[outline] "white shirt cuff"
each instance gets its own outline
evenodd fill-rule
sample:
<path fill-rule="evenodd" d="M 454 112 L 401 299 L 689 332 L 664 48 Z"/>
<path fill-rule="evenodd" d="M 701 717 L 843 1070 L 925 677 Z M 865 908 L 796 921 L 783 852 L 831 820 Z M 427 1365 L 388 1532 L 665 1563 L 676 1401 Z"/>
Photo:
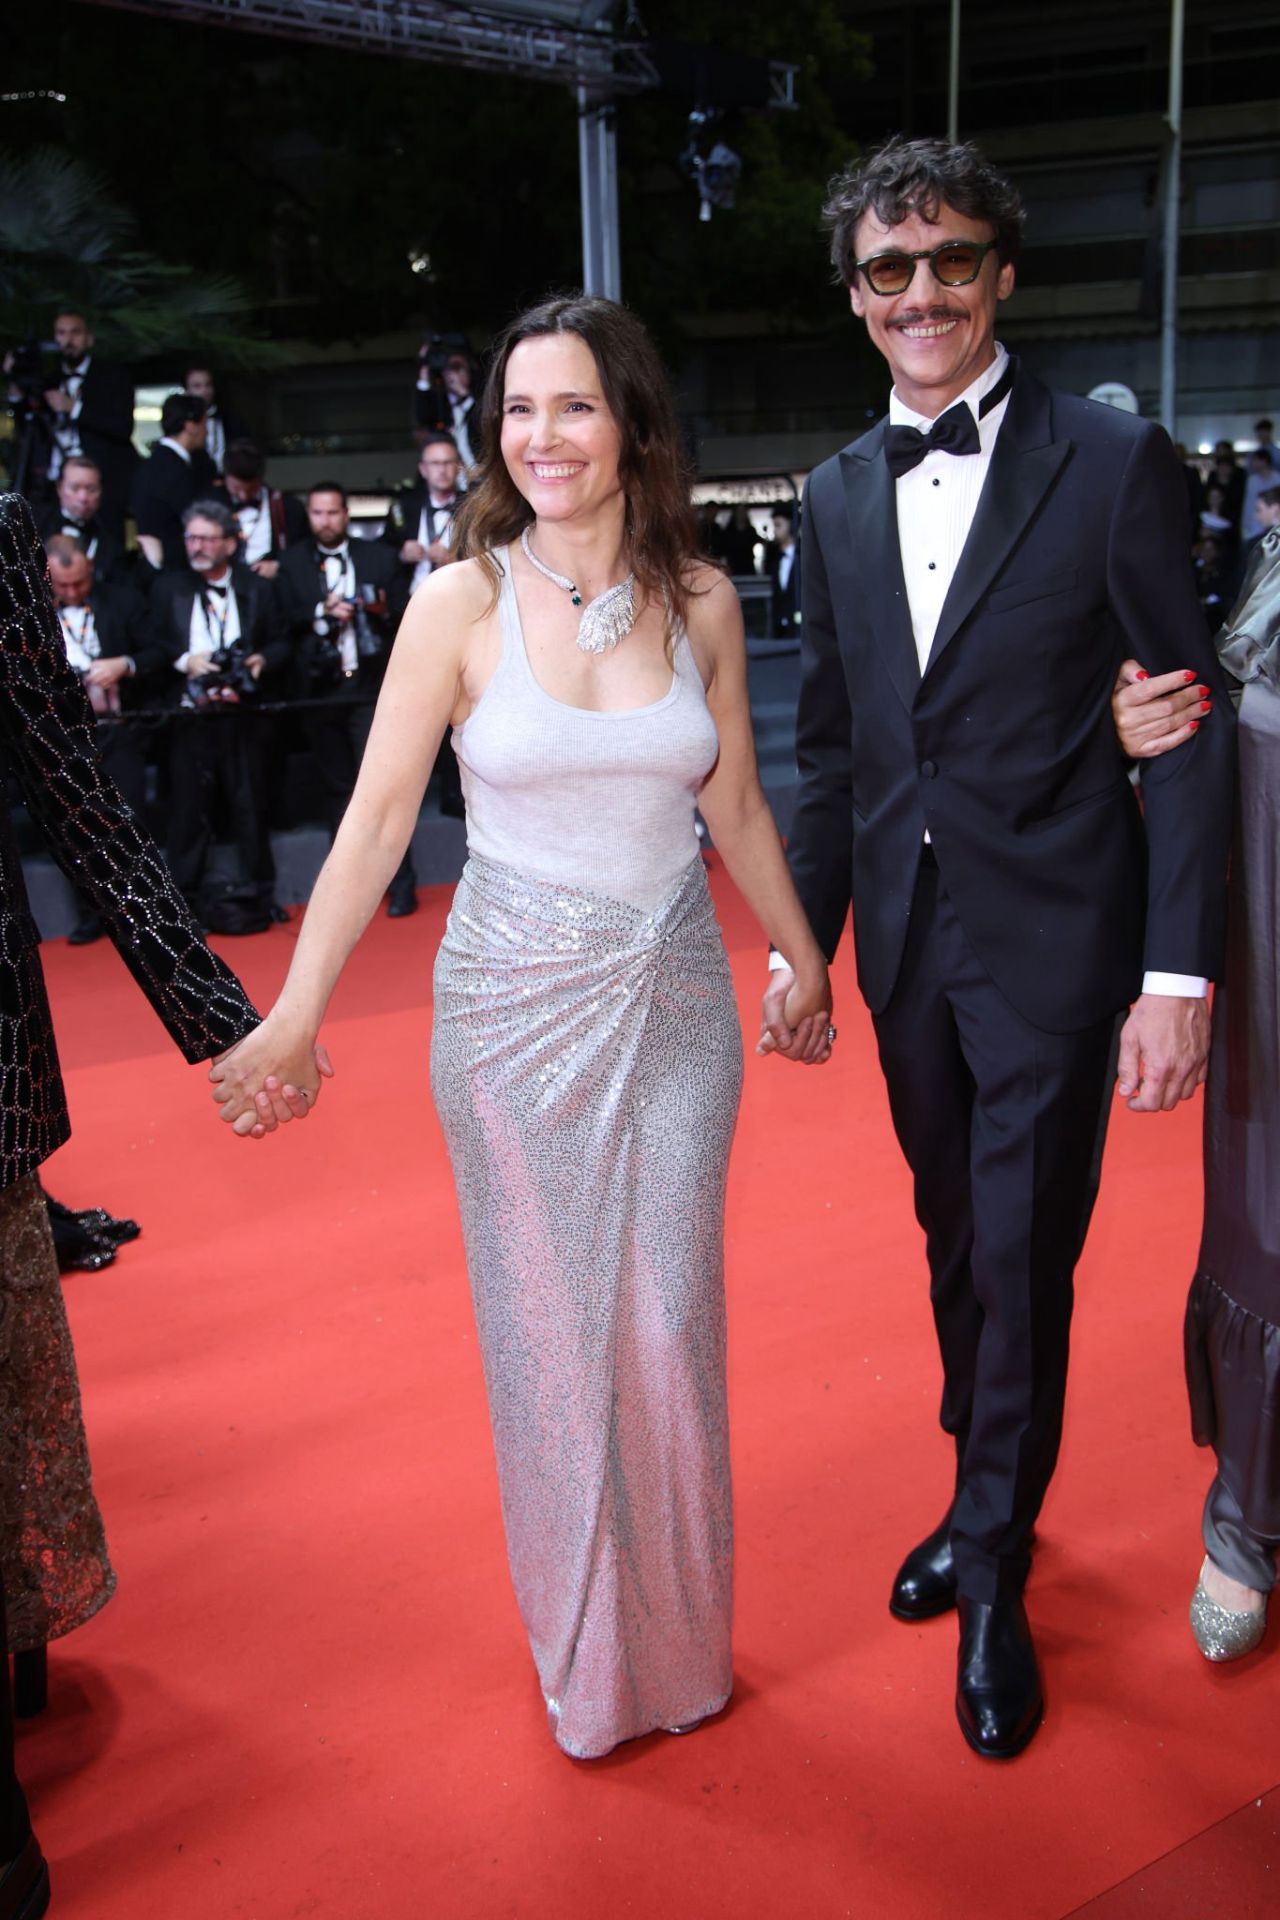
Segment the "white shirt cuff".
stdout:
<path fill-rule="evenodd" d="M 769 955 L 768 966 L 770 972 L 786 969 L 790 971 L 790 963 L 778 950 L 772 950 Z"/>
<path fill-rule="evenodd" d="M 1208 980 L 1202 977 L 1150 970 L 1144 974 L 1142 990 L 1144 994 L 1192 998 L 1206 998 L 1208 991 Z"/>

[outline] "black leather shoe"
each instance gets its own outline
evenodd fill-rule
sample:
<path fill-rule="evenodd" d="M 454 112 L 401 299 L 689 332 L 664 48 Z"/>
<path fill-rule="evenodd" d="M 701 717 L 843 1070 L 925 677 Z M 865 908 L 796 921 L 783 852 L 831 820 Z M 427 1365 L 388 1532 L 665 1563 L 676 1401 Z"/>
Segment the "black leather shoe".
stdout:
<path fill-rule="evenodd" d="M 388 917 L 395 918 L 410 916 L 418 911 L 418 902 L 415 889 L 409 887 L 393 889 L 389 897 L 387 911 Z"/>
<path fill-rule="evenodd" d="M 20 1853 L 0 1871 L 0 1920 L 39 1920 L 47 1912 L 50 1898 L 50 1886 L 48 1868 L 33 1832 Z"/>
<path fill-rule="evenodd" d="M 104 937 L 105 929 L 101 921 L 95 917 L 84 917 L 77 921 L 67 936 L 68 945 L 81 946 L 94 943 Z"/>
<path fill-rule="evenodd" d="M 889 1605 L 890 1611 L 897 1618 L 914 1621 L 935 1617 L 954 1608 L 957 1596 L 957 1581 L 950 1541 L 951 1512 L 950 1508 L 940 1525 L 907 1555 L 894 1581 Z"/>
<path fill-rule="evenodd" d="M 956 1710 L 961 1730 L 970 1748 L 984 1757 L 1009 1760 L 1022 1752 L 1033 1737 L 1043 1716 L 1043 1695 L 1032 1637 L 1022 1597 L 986 1604 L 959 1597 L 960 1633 Z"/>

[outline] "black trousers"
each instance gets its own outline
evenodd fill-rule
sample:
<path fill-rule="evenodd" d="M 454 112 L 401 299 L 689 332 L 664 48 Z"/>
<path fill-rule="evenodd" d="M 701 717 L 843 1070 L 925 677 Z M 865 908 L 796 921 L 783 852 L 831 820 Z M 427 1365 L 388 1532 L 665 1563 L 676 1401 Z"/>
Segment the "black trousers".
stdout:
<path fill-rule="evenodd" d="M 328 703 L 304 710 L 303 727 L 325 792 L 327 824 L 331 840 L 335 836 L 354 789 L 372 725 L 376 701 L 375 695 L 365 698 L 351 698 L 338 691 Z M 416 881 L 411 845 L 392 879 L 391 890 L 414 889 Z"/>
<path fill-rule="evenodd" d="M 927 848 L 913 900 L 909 937 L 894 995 L 875 1025 L 895 1129 L 914 1178 L 916 1214 L 926 1236 L 933 1313 L 943 1366 L 942 1427 L 956 1441 L 957 1475 L 951 1538 L 961 1593 L 988 1603 L 1020 1592 L 1030 1566 L 1029 1537 L 1056 1463 L 1062 1427 L 1075 1267 L 1092 1210 L 1109 1099 L 1115 1017 L 1083 1031 L 1059 1036 L 1035 1029 L 1009 1004 L 972 951 Z"/>
<path fill-rule="evenodd" d="M 171 813 L 165 851 L 175 883 L 191 905 L 198 899 L 219 816 L 224 818 L 237 854 L 243 882 L 256 887 L 263 900 L 270 900 L 275 886 L 275 866 L 270 841 L 267 798 L 267 753 L 270 719 L 241 705 L 209 712 L 176 714 L 170 728 L 169 763 Z"/>

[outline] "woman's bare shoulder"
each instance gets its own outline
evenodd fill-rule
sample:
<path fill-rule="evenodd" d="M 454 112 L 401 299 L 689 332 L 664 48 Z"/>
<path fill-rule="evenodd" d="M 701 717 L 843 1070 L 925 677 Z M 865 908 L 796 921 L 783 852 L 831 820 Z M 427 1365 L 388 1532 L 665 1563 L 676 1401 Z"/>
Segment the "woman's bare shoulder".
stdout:
<path fill-rule="evenodd" d="M 496 584 L 479 558 L 469 558 L 434 569 L 412 596 L 409 607 L 431 617 L 475 620 L 483 617 L 493 603 Z"/>

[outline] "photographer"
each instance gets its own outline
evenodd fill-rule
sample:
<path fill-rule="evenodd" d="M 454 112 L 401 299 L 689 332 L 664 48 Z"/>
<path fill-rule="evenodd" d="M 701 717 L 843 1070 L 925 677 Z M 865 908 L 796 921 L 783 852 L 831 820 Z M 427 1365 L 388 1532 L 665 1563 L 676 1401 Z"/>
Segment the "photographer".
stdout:
<path fill-rule="evenodd" d="M 219 402 L 214 374 L 206 359 L 192 359 L 187 362 L 182 372 L 182 391 L 203 401 L 205 406 L 206 437 L 205 450 L 215 474 L 220 475 L 225 472 L 225 455 L 231 443 L 248 439 L 248 429 L 235 415 L 226 413 Z"/>
<path fill-rule="evenodd" d="M 286 548 L 306 539 L 308 532 L 307 514 L 296 496 L 265 485 L 265 457 L 253 443 L 244 439 L 232 441 L 225 452 L 222 486 L 239 526 L 241 545 L 240 558 L 264 579 L 273 580 L 279 571 L 279 562 Z"/>
<path fill-rule="evenodd" d="M 83 454 L 67 458 L 58 477 L 56 499 L 33 509 L 37 530 L 47 547 L 52 538 L 63 534 L 79 542 L 93 564 L 94 580 L 98 587 L 132 580 L 133 570 L 121 539 L 105 530 L 100 513 L 102 494 L 101 475 L 96 463 Z"/>
<path fill-rule="evenodd" d="M 55 316 L 53 332 L 57 356 L 56 368 L 44 368 L 39 346 L 34 340 L 6 357 L 5 370 L 11 381 L 10 393 L 27 421 L 29 455 L 20 483 L 30 498 L 40 498 L 47 485 L 56 483 L 66 461 L 84 453 L 98 466 L 102 484 L 101 514 L 104 527 L 119 539 L 123 537 L 124 514 L 138 456 L 133 444 L 134 388 L 126 370 L 94 357 L 95 338 L 83 313 L 67 308 Z"/>
<path fill-rule="evenodd" d="M 170 675 L 181 677 L 180 714 L 171 725 L 168 756 L 171 806 L 167 853 L 174 880 L 193 910 L 216 932 L 261 931 L 278 912 L 273 899 L 275 876 L 266 809 L 267 717 L 255 711 L 256 701 L 288 664 L 289 650 L 270 584 L 235 559 L 239 527 L 226 503 L 208 498 L 194 502 L 182 515 L 186 566 L 162 575 L 151 590 L 151 635 L 169 663 Z M 241 886 L 221 890 L 206 888 L 206 870 L 219 803 L 227 815 L 240 867 Z"/>
<path fill-rule="evenodd" d="M 420 349 L 414 404 L 414 424 L 419 434 L 447 433 L 452 436 L 465 473 L 470 474 L 480 455 L 477 369 L 462 335 L 429 335 Z"/>
<path fill-rule="evenodd" d="M 403 565 L 411 568 L 410 592 L 414 592 L 432 570 L 453 560 L 451 545 L 453 517 L 464 497 L 459 490 L 460 464 L 458 449 L 451 433 L 428 433 L 420 451 L 418 466 L 419 483 L 405 493 L 393 497 L 381 537 Z"/>
<path fill-rule="evenodd" d="M 93 558 L 76 539 L 59 532 L 44 542 L 50 581 L 67 660 L 80 679 L 96 716 L 101 716 L 94 732 L 104 767 L 141 822 L 145 813 L 147 735 L 127 715 L 154 702 L 167 661 L 149 633 L 146 604 L 133 587 L 101 581 Z M 84 893 L 77 893 L 78 920 L 68 937 L 71 944 L 82 945 L 98 940 L 105 930 Z"/>
<path fill-rule="evenodd" d="M 301 693 L 313 704 L 303 712 L 303 726 L 325 790 L 330 836 L 336 832 L 354 787 L 395 633 L 408 598 L 408 571 L 382 540 L 350 539 L 347 494 L 337 482 L 322 482 L 310 488 L 306 504 L 311 537 L 284 552 L 277 580 L 281 607 L 294 647 Z M 390 883 L 389 917 L 404 917 L 416 911 L 416 879 L 410 850 Z"/>

